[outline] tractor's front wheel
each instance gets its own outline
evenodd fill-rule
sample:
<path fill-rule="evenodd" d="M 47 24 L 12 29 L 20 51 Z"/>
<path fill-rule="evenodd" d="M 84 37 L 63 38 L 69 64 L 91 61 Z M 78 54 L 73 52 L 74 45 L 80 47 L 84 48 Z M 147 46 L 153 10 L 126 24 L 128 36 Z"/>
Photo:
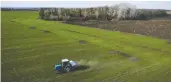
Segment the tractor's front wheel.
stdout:
<path fill-rule="evenodd" d="M 61 72 L 57 70 L 55 71 L 57 75 L 58 74 Z"/>

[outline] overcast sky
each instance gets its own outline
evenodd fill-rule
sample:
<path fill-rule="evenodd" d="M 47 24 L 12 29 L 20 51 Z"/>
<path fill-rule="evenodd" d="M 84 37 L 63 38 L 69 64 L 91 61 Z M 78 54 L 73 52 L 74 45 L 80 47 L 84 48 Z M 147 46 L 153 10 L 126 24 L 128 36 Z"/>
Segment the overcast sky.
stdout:
<path fill-rule="evenodd" d="M 73 7 L 71 8 L 76 7 L 94 7 L 106 5 L 112 5 L 122 3 L 130 3 L 134 5 L 136 5 L 137 8 L 155 9 L 167 9 L 171 10 L 171 1 L 123 1 L 125 2 L 121 1 L 123 2 L 119 1 L 17 1 L 19 2 L 15 1 L 2 1 L 1 3 L 1 7 Z"/>

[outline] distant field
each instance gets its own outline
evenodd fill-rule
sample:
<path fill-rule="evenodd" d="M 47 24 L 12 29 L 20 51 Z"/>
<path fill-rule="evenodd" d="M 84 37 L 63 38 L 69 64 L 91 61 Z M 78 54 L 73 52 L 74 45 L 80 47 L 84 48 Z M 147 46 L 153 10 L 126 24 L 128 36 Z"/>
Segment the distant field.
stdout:
<path fill-rule="evenodd" d="M 2 74 L 2 82 L 84 82 L 120 82 L 171 82 L 171 43 L 165 40 L 161 40 L 156 38 L 144 36 L 139 36 L 134 34 L 109 31 L 95 28 L 89 28 L 82 26 L 66 24 L 61 23 L 53 21 L 45 21 L 38 19 L 38 12 L 22 11 L 10 11 L 4 12 L 3 10 L 2 15 L 2 39 L 2 53 L 1 58 Z M 66 58 L 74 60 L 78 62 L 83 65 L 89 66 L 89 68 L 87 69 L 76 70 L 76 71 L 65 74 L 55 74 L 54 65 L 58 63 L 61 58 Z M 80 43 L 80 40 L 85 42 L 84 44 Z"/>

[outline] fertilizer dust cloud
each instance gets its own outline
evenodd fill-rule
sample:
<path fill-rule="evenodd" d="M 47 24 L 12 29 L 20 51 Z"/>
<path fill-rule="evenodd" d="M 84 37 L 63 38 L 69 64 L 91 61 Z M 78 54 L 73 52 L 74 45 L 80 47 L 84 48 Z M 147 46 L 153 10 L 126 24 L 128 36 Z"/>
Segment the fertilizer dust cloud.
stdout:
<path fill-rule="evenodd" d="M 89 61 L 91 60 L 87 61 L 82 59 L 77 62 L 81 65 L 86 65 L 93 66 L 98 64 L 100 62 L 96 61 Z"/>

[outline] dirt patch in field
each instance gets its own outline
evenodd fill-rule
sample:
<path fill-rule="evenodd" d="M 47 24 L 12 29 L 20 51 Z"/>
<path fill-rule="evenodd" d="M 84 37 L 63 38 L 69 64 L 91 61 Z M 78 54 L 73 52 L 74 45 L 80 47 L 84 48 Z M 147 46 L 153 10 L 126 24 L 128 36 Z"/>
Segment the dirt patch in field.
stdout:
<path fill-rule="evenodd" d="M 118 51 L 112 50 L 108 53 L 111 54 L 118 54 L 129 59 L 130 60 L 135 62 L 136 60 L 137 62 L 137 58 L 135 57 L 133 57 L 125 53 Z"/>
<path fill-rule="evenodd" d="M 85 44 L 88 43 L 84 40 L 79 40 L 79 44 Z"/>
<path fill-rule="evenodd" d="M 11 22 L 16 22 L 13 20 L 11 20 Z"/>
<path fill-rule="evenodd" d="M 138 35 L 139 36 L 143 35 L 156 37 L 158 38 L 167 39 L 171 39 L 171 20 L 158 19 L 154 20 L 155 19 L 151 20 L 131 20 L 115 21 L 66 21 L 63 23 L 73 24 L 78 25 L 91 27 L 96 28 L 105 29 L 115 31 L 125 32 L 130 33 L 134 33 Z"/>
<path fill-rule="evenodd" d="M 127 54 L 116 50 L 117 51 L 113 50 L 108 53 L 113 54 L 119 54 L 120 55 L 128 58 L 131 57 L 131 56 Z"/>
<path fill-rule="evenodd" d="M 32 26 L 33 27 L 28 27 L 31 29 L 36 29 L 36 27 Z"/>
<path fill-rule="evenodd" d="M 45 33 L 52 33 L 50 31 L 46 30 L 40 30 L 43 31 Z"/>
<path fill-rule="evenodd" d="M 134 62 L 138 61 L 137 60 L 137 58 L 135 57 L 130 57 L 129 59 Z"/>

